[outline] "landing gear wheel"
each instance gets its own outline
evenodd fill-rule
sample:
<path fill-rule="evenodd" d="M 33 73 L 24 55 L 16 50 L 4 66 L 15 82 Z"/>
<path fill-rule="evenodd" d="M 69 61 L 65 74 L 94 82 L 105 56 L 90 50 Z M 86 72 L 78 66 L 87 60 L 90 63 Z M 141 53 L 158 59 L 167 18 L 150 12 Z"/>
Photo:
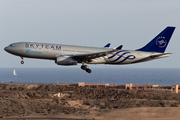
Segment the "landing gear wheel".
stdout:
<path fill-rule="evenodd" d="M 81 69 L 85 70 L 87 73 L 91 73 L 92 72 L 91 69 L 88 68 L 87 64 L 83 64 L 81 67 Z"/>
<path fill-rule="evenodd" d="M 86 72 L 91 73 L 92 72 L 90 68 L 89 70 L 87 67 Z"/>
<path fill-rule="evenodd" d="M 86 65 L 82 65 L 81 68 L 81 69 L 86 70 L 87 68 L 87 66 Z"/>
<path fill-rule="evenodd" d="M 22 59 L 21 64 L 24 64 L 23 57 L 21 57 L 21 61 Z"/>
<path fill-rule="evenodd" d="M 24 61 L 21 61 L 21 64 L 24 64 Z"/>

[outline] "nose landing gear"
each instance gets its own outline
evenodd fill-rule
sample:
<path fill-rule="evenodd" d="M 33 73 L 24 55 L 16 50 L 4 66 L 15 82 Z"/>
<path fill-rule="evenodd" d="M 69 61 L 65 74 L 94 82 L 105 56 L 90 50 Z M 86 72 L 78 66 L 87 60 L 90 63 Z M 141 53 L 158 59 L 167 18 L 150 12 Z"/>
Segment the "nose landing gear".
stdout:
<path fill-rule="evenodd" d="M 87 73 L 91 73 L 92 72 L 91 69 L 88 68 L 88 66 L 83 64 L 81 67 L 81 69 L 85 70 Z"/>
<path fill-rule="evenodd" d="M 24 64 L 23 57 L 21 57 L 21 61 L 22 59 L 21 64 Z"/>

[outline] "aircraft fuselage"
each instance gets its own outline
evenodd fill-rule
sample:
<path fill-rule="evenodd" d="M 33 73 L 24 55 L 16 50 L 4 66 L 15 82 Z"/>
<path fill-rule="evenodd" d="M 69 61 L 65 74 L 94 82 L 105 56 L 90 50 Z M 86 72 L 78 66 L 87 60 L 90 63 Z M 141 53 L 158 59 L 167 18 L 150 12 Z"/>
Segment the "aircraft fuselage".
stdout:
<path fill-rule="evenodd" d="M 57 57 L 61 55 L 64 56 L 71 56 L 81 54 L 85 54 L 101 52 L 110 50 L 114 50 L 113 49 L 107 48 L 87 47 L 83 46 L 73 46 L 69 45 L 53 44 L 42 43 L 30 42 L 20 42 L 16 43 L 10 44 L 14 46 L 9 46 L 5 48 L 5 50 L 12 54 L 22 57 L 33 58 L 43 59 L 56 60 Z M 128 64 L 147 61 L 154 59 L 149 56 L 156 54 L 160 54 L 162 53 L 148 52 L 139 51 L 125 50 L 119 50 L 119 51 L 111 53 L 105 56 L 95 58 L 88 62 L 86 63 L 91 64 Z M 78 61 L 78 63 L 81 63 L 83 61 Z M 167 57 L 167 54 L 166 56 L 163 57 Z"/>

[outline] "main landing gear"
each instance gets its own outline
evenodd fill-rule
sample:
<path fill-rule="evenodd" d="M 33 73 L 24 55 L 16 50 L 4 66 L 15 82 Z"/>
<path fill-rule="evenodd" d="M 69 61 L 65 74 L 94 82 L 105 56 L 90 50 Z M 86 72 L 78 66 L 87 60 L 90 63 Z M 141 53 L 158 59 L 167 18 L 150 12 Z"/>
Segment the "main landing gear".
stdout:
<path fill-rule="evenodd" d="M 21 57 L 21 64 L 24 64 L 23 57 Z"/>
<path fill-rule="evenodd" d="M 87 73 L 91 73 L 92 72 L 91 69 L 89 69 L 87 65 L 83 64 L 81 67 L 81 69 L 85 70 Z"/>

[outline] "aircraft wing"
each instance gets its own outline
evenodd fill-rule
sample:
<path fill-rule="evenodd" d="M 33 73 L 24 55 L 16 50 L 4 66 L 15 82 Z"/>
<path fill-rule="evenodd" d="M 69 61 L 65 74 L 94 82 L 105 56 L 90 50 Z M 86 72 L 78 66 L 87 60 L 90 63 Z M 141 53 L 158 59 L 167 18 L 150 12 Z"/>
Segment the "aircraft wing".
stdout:
<path fill-rule="evenodd" d="M 122 49 L 122 45 L 120 46 L 115 49 L 110 50 L 108 51 L 98 52 L 92 53 L 82 54 L 78 54 L 71 56 L 74 58 L 78 60 L 88 60 L 100 57 L 106 56 L 108 54 L 118 51 Z"/>

